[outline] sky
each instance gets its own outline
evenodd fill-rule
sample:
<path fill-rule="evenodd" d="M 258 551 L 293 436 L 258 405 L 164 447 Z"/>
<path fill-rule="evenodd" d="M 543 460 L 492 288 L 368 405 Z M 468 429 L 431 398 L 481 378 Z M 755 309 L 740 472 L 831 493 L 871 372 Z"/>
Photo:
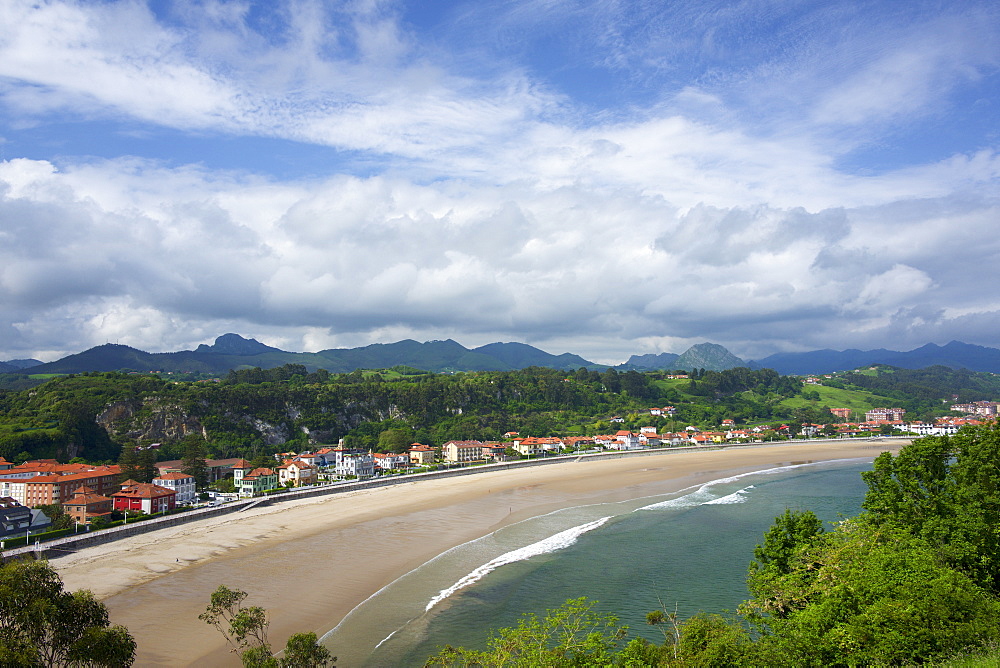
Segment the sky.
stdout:
<path fill-rule="evenodd" d="M 1000 348 L 1000 5 L 991 1 L 622 0 L 90 1 L 4 0 L 0 5 L 0 360 L 34 357 L 46 361 L 111 341 L 154 352 L 190 349 L 229 331 L 290 351 L 312 351 L 398 341 L 453 339 L 468 347 L 511 340 L 614 365 L 634 354 L 682 352 L 695 343 L 718 342 L 745 359 L 823 348 L 909 348 L 957 340 Z"/>

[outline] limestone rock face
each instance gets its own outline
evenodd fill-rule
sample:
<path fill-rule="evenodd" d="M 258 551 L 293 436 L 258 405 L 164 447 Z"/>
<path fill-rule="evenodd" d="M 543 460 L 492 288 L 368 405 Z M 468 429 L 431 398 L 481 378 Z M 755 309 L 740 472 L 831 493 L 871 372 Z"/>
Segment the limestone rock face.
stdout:
<path fill-rule="evenodd" d="M 183 439 L 186 435 L 194 433 L 207 437 L 207 431 L 197 418 L 188 414 L 181 406 L 165 403 L 155 397 L 146 397 L 139 402 L 119 401 L 109 404 L 95 420 L 111 434 L 124 435 L 137 440 L 148 441 L 167 441 Z"/>

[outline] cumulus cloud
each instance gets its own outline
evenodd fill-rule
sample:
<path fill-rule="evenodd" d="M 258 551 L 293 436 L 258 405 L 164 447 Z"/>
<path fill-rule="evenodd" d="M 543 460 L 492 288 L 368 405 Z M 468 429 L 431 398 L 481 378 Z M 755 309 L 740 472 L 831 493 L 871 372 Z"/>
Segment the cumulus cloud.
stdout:
<path fill-rule="evenodd" d="M 308 350 L 397 340 L 453 338 L 468 346 L 513 339 L 614 364 L 640 352 L 679 351 L 702 340 L 717 341 L 748 357 L 820 347 L 903 345 L 958 339 L 995 345 L 999 304 L 982 288 L 982 268 L 996 263 L 999 161 L 994 139 L 935 158 L 865 172 L 841 168 L 842 160 L 881 127 L 946 112 L 959 88 L 988 84 L 996 73 L 996 12 L 985 6 L 934 14 L 927 5 L 883 30 L 884 41 L 866 46 L 878 30 L 848 18 L 845 9 L 775 8 L 767 3 L 717 3 L 664 7 L 659 3 L 450 3 L 432 32 L 419 28 L 405 4 L 292 2 L 278 10 L 218 1 L 153 9 L 141 3 L 17 2 L 0 5 L 0 103 L 16 118 L 2 130 L 20 138 L 18 126 L 128 119 L 154 135 L 163 128 L 228 141 L 267 137 L 336 149 L 339 160 L 300 179 L 174 163 L 169 151 L 155 156 L 75 157 L 62 153 L 0 161 L 0 359 L 71 352 L 111 340 L 155 351 L 190 348 L 232 330 L 287 349 Z"/>

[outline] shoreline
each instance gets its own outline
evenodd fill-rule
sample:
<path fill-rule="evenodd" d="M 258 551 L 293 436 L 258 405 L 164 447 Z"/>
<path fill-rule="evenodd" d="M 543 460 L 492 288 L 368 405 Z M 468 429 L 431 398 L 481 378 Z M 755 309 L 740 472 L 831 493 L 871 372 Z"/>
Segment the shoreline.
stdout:
<path fill-rule="evenodd" d="M 137 666 L 240 665 L 216 631 L 196 618 L 220 583 L 249 592 L 247 603 L 269 610 L 271 643 L 279 650 L 290 633 L 312 631 L 322 636 L 371 595 L 443 552 L 512 523 L 570 505 L 672 492 L 726 475 L 790 464 L 873 457 L 886 450 L 894 451 L 907 441 L 806 442 L 738 449 L 667 451 L 642 457 L 577 461 L 417 482 L 295 501 L 157 531 L 86 549 L 51 561 L 69 590 L 88 588 L 107 604 L 113 623 L 125 624 L 137 640 Z"/>

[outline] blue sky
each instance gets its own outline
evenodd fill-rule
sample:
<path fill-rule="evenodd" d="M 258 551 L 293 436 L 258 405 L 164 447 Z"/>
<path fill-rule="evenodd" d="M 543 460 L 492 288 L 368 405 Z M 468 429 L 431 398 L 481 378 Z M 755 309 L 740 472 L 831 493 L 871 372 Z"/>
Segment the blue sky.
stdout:
<path fill-rule="evenodd" d="M 188 349 L 230 330 L 292 351 L 450 337 L 468 346 L 512 340 L 615 364 L 635 353 L 678 352 L 707 339 L 750 359 L 779 351 L 884 347 L 903 349 L 954 339 L 1000 347 L 1000 303 L 990 285 L 999 250 L 1000 11 L 991 2 L 664 2 L 660 1 L 292 2 L 7 2 L 0 9 L 0 358 L 53 358 L 112 340 L 152 351 Z"/>

